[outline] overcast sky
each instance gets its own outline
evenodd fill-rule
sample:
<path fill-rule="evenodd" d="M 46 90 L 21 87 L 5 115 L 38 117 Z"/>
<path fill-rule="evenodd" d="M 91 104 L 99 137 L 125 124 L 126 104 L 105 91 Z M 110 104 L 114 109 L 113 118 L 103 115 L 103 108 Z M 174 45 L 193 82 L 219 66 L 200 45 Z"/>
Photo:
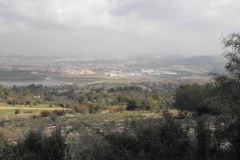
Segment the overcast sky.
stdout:
<path fill-rule="evenodd" d="M 171 55 L 169 54 L 194 55 L 205 55 L 222 54 L 222 48 L 220 42 L 222 35 L 240 31 L 240 0 L 0 0 L 0 54 L 35 55 L 65 55 L 69 54 L 80 55 L 87 54 L 91 55 L 108 54 L 123 54 L 127 55 L 144 54 Z"/>

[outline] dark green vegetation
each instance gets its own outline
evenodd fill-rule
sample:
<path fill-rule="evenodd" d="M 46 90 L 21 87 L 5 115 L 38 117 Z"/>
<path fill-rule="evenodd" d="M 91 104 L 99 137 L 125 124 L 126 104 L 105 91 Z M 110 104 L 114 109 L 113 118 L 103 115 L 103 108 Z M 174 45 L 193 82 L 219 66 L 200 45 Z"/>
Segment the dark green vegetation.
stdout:
<path fill-rule="evenodd" d="M 194 83 L 195 84 L 190 84 L 182 85 L 178 88 L 176 92 L 175 105 L 178 109 L 187 111 L 196 112 L 200 115 L 204 114 L 208 114 L 215 115 L 220 113 L 221 111 L 219 100 L 216 94 L 216 86 L 217 85 L 208 83 L 208 84 L 201 85 Z"/>
<path fill-rule="evenodd" d="M 33 131 L 29 132 L 27 136 L 26 135 L 25 140 L 18 143 L 14 143 L 10 144 L 4 140 L 0 137 L 1 144 L 0 151 L 0 159 L 5 160 L 17 160 L 24 159 L 29 160 L 33 159 L 37 160 L 48 159 L 60 160 L 63 159 L 66 145 L 59 129 L 58 129 L 53 132 L 52 132 L 51 136 L 45 136 L 39 131 Z"/>
<path fill-rule="evenodd" d="M 240 34 L 231 34 L 223 40 L 224 47 L 231 49 L 225 55 L 228 60 L 226 67 L 227 74 L 214 74 L 212 82 L 205 84 L 186 84 L 179 86 L 174 96 L 172 85 L 168 86 L 168 92 L 163 93 L 153 85 L 143 84 L 137 84 L 118 86 L 99 85 L 78 87 L 74 86 L 50 87 L 36 86 L 5 88 L 1 88 L 1 97 L 2 103 L 32 105 L 45 103 L 55 106 L 60 106 L 73 109 L 75 117 L 62 116 L 67 114 L 63 111 L 51 113 L 46 111 L 42 112 L 42 117 L 36 117 L 37 121 L 41 120 L 59 126 L 51 132 L 45 132 L 42 128 L 30 131 L 26 136 L 18 139 L 14 142 L 7 140 L 4 136 L 0 137 L 0 158 L 4 160 L 18 159 L 21 160 L 33 159 L 70 160 L 103 160 L 107 159 L 114 160 L 207 160 L 238 160 L 240 156 L 240 69 Z M 118 113 L 125 114 L 139 112 L 143 110 L 151 116 L 138 116 L 124 117 L 125 119 L 116 119 Z M 178 114 L 174 115 L 166 110 L 174 107 L 182 111 Z M 110 117 L 111 113 L 105 114 L 102 113 L 103 111 L 116 112 L 111 114 L 115 117 Z M 103 114 L 93 114 L 90 118 L 88 113 L 101 113 Z M 29 104 L 27 97 L 33 101 Z M 20 114 L 16 109 L 15 114 Z"/>

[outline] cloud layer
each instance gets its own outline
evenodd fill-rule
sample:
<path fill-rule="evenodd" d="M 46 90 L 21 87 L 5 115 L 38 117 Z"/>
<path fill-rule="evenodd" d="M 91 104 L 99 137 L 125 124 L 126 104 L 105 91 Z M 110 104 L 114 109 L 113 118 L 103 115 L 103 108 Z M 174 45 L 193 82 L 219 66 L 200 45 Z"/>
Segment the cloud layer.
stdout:
<path fill-rule="evenodd" d="M 240 21 L 238 15 L 240 15 L 240 1 L 236 0 L 183 0 L 185 1 L 174 0 L 83 0 L 0 0 L 0 54 L 37 54 L 46 55 L 53 54 L 58 55 L 77 54 L 82 55 L 88 54 L 92 55 L 101 54 L 156 54 L 160 55 L 169 54 L 183 54 L 187 55 L 202 54 L 221 54 L 221 47 L 219 43 L 221 36 L 233 32 L 238 32 L 240 29 Z"/>

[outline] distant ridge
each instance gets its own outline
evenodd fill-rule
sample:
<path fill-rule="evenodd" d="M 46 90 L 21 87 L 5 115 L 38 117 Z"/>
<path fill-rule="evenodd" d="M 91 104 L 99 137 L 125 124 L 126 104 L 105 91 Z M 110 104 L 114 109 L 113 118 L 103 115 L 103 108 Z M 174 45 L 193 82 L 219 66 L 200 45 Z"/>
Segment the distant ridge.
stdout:
<path fill-rule="evenodd" d="M 165 57 L 161 57 L 156 59 L 152 58 L 151 57 L 142 59 L 138 59 L 138 63 L 136 63 L 132 65 L 129 66 L 134 67 L 132 66 L 136 67 L 151 68 L 158 69 L 160 68 L 166 70 L 183 71 L 195 73 L 200 73 L 219 72 L 223 72 L 224 70 L 225 60 L 223 57 L 219 56 L 193 56 L 189 57 L 179 56 L 167 56 Z"/>

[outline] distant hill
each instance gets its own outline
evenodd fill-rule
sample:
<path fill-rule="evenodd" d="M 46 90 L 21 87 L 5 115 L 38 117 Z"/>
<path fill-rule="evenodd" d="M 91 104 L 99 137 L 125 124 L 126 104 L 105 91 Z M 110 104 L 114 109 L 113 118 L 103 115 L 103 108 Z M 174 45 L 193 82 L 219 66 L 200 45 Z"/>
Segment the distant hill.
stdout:
<path fill-rule="evenodd" d="M 40 65 L 38 66 L 45 65 L 71 65 L 89 67 L 118 67 L 132 70 L 151 69 L 162 70 L 175 71 L 179 73 L 202 74 L 206 74 L 210 72 L 216 72 L 220 73 L 224 71 L 225 59 L 221 56 L 194 56 L 188 57 L 186 56 L 174 55 L 162 57 L 150 56 L 146 55 L 140 56 L 121 56 L 111 55 L 107 56 L 101 55 L 103 56 L 93 57 L 89 56 L 89 57 L 80 56 L 72 57 L 56 57 L 52 56 L 48 57 L 47 56 L 39 57 L 35 57 L 31 56 L 27 57 L 0 57 L 0 63 L 1 61 L 0 69 L 4 70 L 8 70 L 9 65 L 11 67 L 17 65 Z"/>
<path fill-rule="evenodd" d="M 200 73 L 219 72 L 223 72 L 224 70 L 225 60 L 223 57 L 219 56 L 193 56 L 189 57 L 179 56 L 167 56 L 165 57 L 154 58 L 150 57 L 146 58 L 142 57 L 137 59 L 136 60 L 137 63 L 133 64 L 129 64 L 129 67 L 136 67 L 149 68 L 165 70 L 177 71 L 181 71 L 202 74 Z"/>

